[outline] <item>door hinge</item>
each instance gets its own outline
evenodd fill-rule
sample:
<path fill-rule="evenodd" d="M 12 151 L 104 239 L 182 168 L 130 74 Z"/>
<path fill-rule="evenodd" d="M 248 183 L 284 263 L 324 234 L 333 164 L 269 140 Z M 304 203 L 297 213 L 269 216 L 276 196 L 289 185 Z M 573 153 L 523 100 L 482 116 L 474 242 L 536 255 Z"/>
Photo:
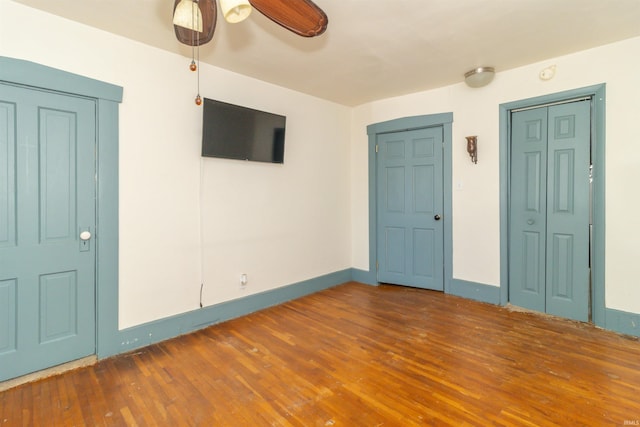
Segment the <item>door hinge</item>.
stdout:
<path fill-rule="evenodd" d="M 379 269 L 379 263 L 380 262 L 376 261 L 376 271 L 380 270 Z"/>
<path fill-rule="evenodd" d="M 375 146 L 375 152 L 378 153 L 379 149 L 379 147 L 377 143 Z"/>

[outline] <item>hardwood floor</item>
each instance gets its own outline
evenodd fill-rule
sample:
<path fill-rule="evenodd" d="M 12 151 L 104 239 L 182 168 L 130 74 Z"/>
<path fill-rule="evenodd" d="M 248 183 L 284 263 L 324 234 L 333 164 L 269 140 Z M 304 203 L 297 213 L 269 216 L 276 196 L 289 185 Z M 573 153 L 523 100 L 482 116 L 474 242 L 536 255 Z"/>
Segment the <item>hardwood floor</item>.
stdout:
<path fill-rule="evenodd" d="M 0 427 L 11 426 L 404 426 L 421 425 L 575 426 L 640 425 L 640 341 L 587 325 L 466 300 L 441 293 L 394 286 L 373 287 L 352 282 L 128 354 L 100 361 L 96 364 L 0 393 Z"/>

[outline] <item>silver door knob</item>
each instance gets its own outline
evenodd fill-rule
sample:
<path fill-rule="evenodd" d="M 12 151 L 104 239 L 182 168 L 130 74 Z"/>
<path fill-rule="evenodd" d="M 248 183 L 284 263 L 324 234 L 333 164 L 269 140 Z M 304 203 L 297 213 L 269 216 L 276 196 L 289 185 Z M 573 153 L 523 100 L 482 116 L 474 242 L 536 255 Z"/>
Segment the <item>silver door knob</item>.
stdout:
<path fill-rule="evenodd" d="M 532 225 L 536 222 L 532 219 L 528 219 L 530 220 L 527 220 L 527 224 L 530 225 Z"/>
<path fill-rule="evenodd" d="M 84 241 L 89 240 L 91 237 L 91 233 L 88 231 L 84 231 L 80 233 L 80 239 Z"/>

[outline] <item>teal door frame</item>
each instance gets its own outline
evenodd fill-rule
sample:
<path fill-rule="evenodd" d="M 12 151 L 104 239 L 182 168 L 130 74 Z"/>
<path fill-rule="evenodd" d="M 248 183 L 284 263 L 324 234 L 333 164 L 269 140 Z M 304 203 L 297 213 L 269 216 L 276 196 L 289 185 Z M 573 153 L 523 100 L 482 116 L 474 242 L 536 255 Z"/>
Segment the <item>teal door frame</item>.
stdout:
<path fill-rule="evenodd" d="M 368 142 L 369 225 L 369 270 L 365 277 L 361 276 L 357 279 L 373 285 L 378 284 L 376 267 L 378 238 L 377 233 L 377 189 L 376 144 L 378 135 L 393 132 L 399 132 L 438 126 L 443 128 L 443 208 L 444 246 L 443 250 L 444 270 L 444 293 L 451 293 L 452 271 L 452 132 L 453 112 L 436 114 L 416 116 L 401 118 L 378 123 L 367 126 Z"/>
<path fill-rule="evenodd" d="M 48 67 L 28 61 L 0 56 L 0 82 L 18 86 L 93 99 L 96 103 L 96 122 L 97 126 L 96 139 L 97 185 L 96 230 L 94 234 L 96 247 L 96 354 L 100 357 L 110 356 L 118 346 L 118 166 L 118 136 L 119 132 L 118 115 L 119 104 L 122 100 L 123 88 L 118 86 Z"/>
<path fill-rule="evenodd" d="M 592 97 L 592 114 L 591 121 L 592 131 L 591 150 L 593 170 L 593 195 L 591 205 L 593 215 L 591 280 L 592 284 L 592 298 L 591 305 L 593 322 L 600 327 L 605 327 L 605 106 L 606 84 L 599 84 L 591 86 L 522 100 L 507 103 L 499 105 L 500 137 L 500 275 L 500 302 L 503 306 L 509 302 L 508 286 L 509 282 L 509 238 L 508 234 L 509 226 L 508 209 L 509 205 L 510 159 L 511 155 L 510 150 L 511 111 L 519 109 L 545 105 L 583 97 Z"/>

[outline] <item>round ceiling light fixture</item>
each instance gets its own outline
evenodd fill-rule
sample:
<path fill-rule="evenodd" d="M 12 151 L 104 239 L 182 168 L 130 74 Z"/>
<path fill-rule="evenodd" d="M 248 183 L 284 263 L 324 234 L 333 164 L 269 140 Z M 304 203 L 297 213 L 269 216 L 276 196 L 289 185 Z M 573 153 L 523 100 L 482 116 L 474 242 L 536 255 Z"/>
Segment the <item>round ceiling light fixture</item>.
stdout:
<path fill-rule="evenodd" d="M 487 85 L 493 80 L 495 73 L 495 69 L 492 67 L 479 67 L 469 71 L 465 73 L 465 82 L 469 87 L 476 88 L 482 87 Z"/>

